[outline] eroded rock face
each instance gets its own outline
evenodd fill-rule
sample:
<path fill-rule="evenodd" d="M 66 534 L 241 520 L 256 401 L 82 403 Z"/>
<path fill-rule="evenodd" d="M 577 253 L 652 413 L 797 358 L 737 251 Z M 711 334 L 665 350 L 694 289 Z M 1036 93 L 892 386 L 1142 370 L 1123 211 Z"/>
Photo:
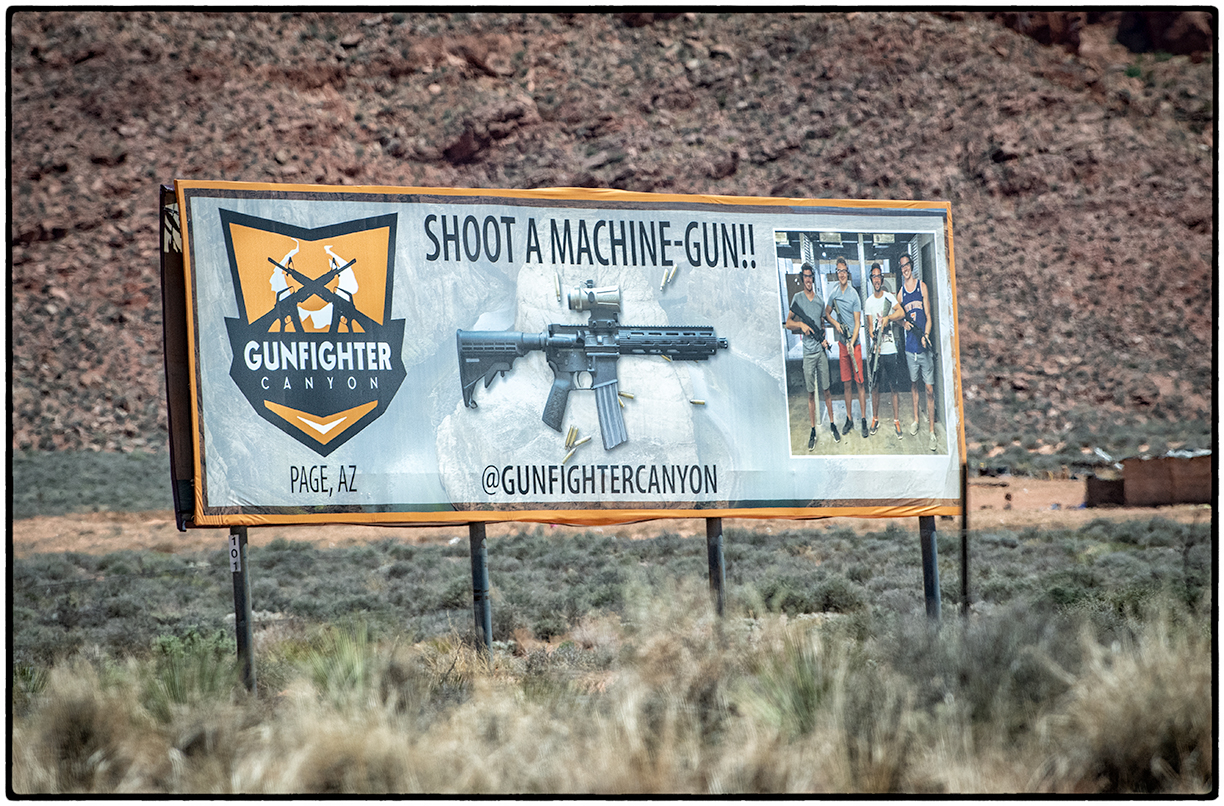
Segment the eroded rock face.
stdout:
<path fill-rule="evenodd" d="M 1129 11 L 1120 13 L 1117 31 L 1117 40 L 1134 52 L 1160 51 L 1171 54 L 1202 56 L 1211 52 L 1215 35 L 1213 30 L 1211 13 L 1203 11 Z"/>
<path fill-rule="evenodd" d="M 1007 27 L 1046 45 L 1060 46 L 1072 54 L 1081 54 L 1081 35 L 1089 25 L 1098 25 L 1107 30 L 1109 36 L 1135 53 L 1163 52 L 1169 54 L 1193 56 L 1200 59 L 1212 50 L 1214 39 L 1211 13 L 1203 11 L 1144 11 L 1102 12 L 1078 11 L 1009 11 L 990 13 L 991 17 Z"/>
<path fill-rule="evenodd" d="M 656 192 L 826 198 L 947 199 L 952 202 L 967 421 L 980 432 L 1093 430 L 1131 414 L 1175 423 L 1212 416 L 1214 67 L 1185 56 L 1137 58 L 1113 37 L 1172 54 L 1195 53 L 1214 36 L 1203 12 L 1044 12 L 1024 18 L 1037 40 L 977 13 L 466 15 L 21 11 L 11 17 L 11 369 L 13 449 L 145 450 L 167 443 L 155 192 L 175 177 L 275 182 L 481 188 L 585 186 Z M 510 303 L 511 285 L 484 289 L 454 263 L 452 272 L 429 278 L 396 315 L 442 327 L 440 312 L 495 311 Z M 697 273 L 680 277 L 697 317 L 752 289 Z M 497 393 L 515 382 L 547 395 L 548 369 L 536 359 L 477 395 L 483 405 L 508 405 Z M 729 330 L 731 351 L 772 334 L 747 321 Z M 645 389 L 657 368 L 644 358 L 641 372 L 625 361 L 623 380 Z M 647 440 L 651 423 L 627 421 L 634 440 Z M 1171 387 L 1157 395 L 1153 379 L 1167 373 Z M 548 318 L 514 311 L 538 329 Z M 523 413 L 539 420 L 536 400 Z"/>
<path fill-rule="evenodd" d="M 998 12 L 992 15 L 1006 26 L 1034 39 L 1044 45 L 1058 45 L 1064 47 L 1068 53 L 1078 53 L 1080 44 L 1080 33 L 1088 19 L 1088 12 L 1027 12 Z"/>

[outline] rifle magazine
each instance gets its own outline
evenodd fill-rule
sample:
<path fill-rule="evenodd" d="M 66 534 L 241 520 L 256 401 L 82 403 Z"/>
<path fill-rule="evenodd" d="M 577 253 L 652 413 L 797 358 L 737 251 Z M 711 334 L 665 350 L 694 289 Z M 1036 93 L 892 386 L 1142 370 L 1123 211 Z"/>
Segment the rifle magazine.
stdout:
<path fill-rule="evenodd" d="M 618 397 L 618 383 L 615 381 L 594 387 L 597 411 L 604 446 L 605 450 L 609 450 L 628 440 L 628 435 Z"/>

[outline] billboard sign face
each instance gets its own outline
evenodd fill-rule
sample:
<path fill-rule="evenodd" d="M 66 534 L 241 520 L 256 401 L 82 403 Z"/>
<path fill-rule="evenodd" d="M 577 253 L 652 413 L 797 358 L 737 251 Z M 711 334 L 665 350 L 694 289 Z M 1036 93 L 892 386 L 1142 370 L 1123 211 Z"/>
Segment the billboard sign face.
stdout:
<path fill-rule="evenodd" d="M 491 190 L 305 186 L 183 181 L 174 186 L 182 225 L 190 388 L 169 391 L 189 397 L 195 527 L 287 523 L 453 523 L 512 520 L 591 524 L 665 517 L 875 517 L 958 513 L 959 475 L 964 453 L 949 207 L 946 203 L 842 201 L 663 195 L 587 189 Z"/>

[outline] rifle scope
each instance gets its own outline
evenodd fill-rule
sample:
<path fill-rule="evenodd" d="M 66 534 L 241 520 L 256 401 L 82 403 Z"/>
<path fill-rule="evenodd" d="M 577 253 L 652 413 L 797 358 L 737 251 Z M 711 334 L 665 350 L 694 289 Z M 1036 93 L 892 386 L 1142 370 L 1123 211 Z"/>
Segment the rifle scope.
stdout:
<path fill-rule="evenodd" d="M 568 305 L 571 310 L 578 311 L 585 311 L 592 310 L 597 307 L 619 310 L 621 303 L 621 292 L 619 286 L 594 287 L 577 287 L 568 292 Z"/>

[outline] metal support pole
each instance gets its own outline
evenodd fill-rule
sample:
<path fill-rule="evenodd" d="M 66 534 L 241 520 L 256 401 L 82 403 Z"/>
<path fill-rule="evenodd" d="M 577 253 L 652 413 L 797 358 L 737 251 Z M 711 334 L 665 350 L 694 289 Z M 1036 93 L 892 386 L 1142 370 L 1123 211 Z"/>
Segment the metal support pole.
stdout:
<path fill-rule="evenodd" d="M 256 679 L 253 649 L 253 624 L 247 556 L 248 531 L 246 526 L 231 526 L 229 540 L 229 552 L 233 582 L 235 609 L 235 622 L 237 653 L 242 681 L 248 692 L 254 693 L 256 689 Z"/>
<path fill-rule="evenodd" d="M 941 610 L 935 516 L 919 516 L 924 590 L 926 613 L 929 619 L 939 622 Z"/>
<path fill-rule="evenodd" d="M 474 615 L 477 636 L 487 651 L 491 649 L 492 638 L 491 607 L 489 592 L 488 561 L 485 523 L 469 523 L 470 550 L 473 586 Z"/>
<path fill-rule="evenodd" d="M 961 463 L 961 544 L 960 548 L 961 558 L 961 616 L 968 619 L 970 602 L 969 589 L 968 506 L 967 490 L 968 484 L 967 464 Z"/>
<path fill-rule="evenodd" d="M 716 613 L 720 618 L 724 615 L 725 605 L 725 566 L 723 552 L 723 543 L 722 522 L 721 518 L 706 518 L 706 524 L 707 546 L 710 590 L 714 601 Z"/>

